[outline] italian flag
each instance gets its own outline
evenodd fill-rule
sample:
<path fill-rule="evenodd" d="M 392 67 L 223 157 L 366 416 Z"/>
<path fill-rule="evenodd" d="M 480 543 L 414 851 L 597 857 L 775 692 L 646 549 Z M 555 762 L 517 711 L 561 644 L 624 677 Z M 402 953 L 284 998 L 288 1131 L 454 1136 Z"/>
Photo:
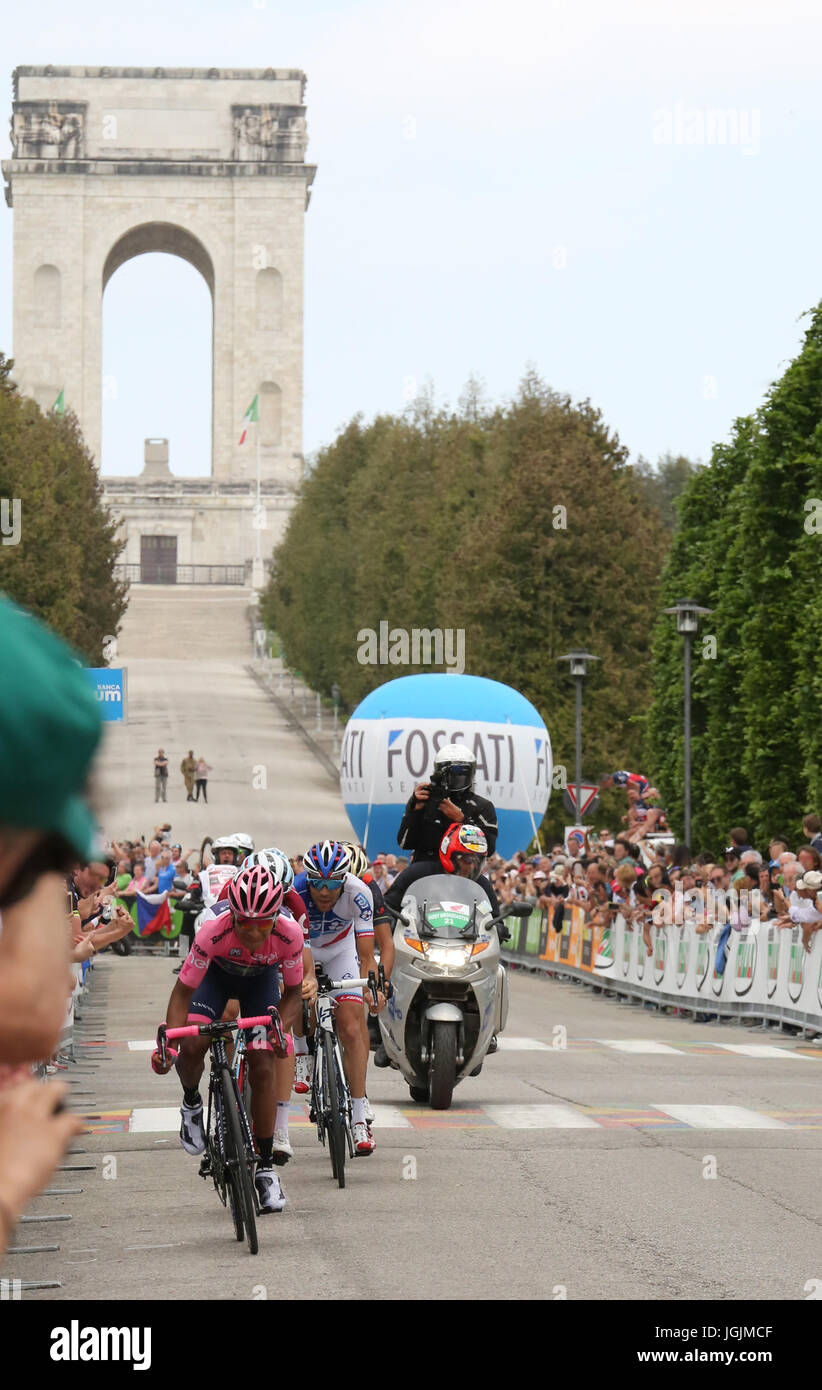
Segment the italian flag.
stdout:
<path fill-rule="evenodd" d="M 55 414 L 61 416 L 65 414 L 64 397 L 64 389 L 61 389 L 56 399 L 52 408 Z"/>
<path fill-rule="evenodd" d="M 257 422 L 259 418 L 258 409 L 258 395 L 255 395 L 243 418 L 241 436 L 238 444 L 242 445 L 245 441 L 248 434 L 248 427 L 250 423 Z"/>

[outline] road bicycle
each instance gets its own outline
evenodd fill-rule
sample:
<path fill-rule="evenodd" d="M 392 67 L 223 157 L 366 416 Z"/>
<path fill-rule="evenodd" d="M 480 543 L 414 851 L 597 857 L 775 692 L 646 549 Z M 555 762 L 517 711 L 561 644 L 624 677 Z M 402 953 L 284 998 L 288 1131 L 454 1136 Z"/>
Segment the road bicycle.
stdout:
<path fill-rule="evenodd" d="M 318 994 L 315 1005 L 316 1025 L 314 1036 L 314 1060 L 309 1117 L 317 1126 L 319 1141 L 329 1149 L 332 1173 L 340 1188 L 345 1188 L 345 1167 L 346 1153 L 353 1158 L 355 1153 L 354 1145 L 351 1100 L 335 1018 L 335 1002 L 330 996 L 333 991 L 366 986 L 370 989 L 375 1008 L 378 1004 L 378 980 L 374 972 L 370 971 L 367 979 L 330 980 L 320 965 L 316 969 Z M 380 981 L 384 989 L 384 972 L 380 965 Z"/>
<path fill-rule="evenodd" d="M 278 1011 L 273 1005 L 266 1015 L 171 1028 L 161 1025 L 157 1035 L 157 1048 L 163 1069 L 176 1055 L 167 1044 L 179 1038 L 202 1036 L 209 1037 L 210 1070 L 206 1131 L 206 1149 L 200 1164 L 200 1175 L 205 1179 L 211 1176 L 221 1202 L 230 1209 L 237 1241 L 246 1240 L 251 1254 L 259 1253 L 256 1218 L 260 1211 L 254 1180 L 255 1153 L 250 1120 L 247 1107 L 249 1095 L 245 1085 L 242 1090 L 227 1054 L 227 1041 L 230 1035 L 263 1028 L 278 1048 L 285 1048 L 286 1042 Z"/>

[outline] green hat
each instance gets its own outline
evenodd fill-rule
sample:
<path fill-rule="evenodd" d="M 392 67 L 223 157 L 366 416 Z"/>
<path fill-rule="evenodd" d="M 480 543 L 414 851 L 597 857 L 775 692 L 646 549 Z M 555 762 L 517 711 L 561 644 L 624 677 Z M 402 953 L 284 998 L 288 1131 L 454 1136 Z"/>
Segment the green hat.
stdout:
<path fill-rule="evenodd" d="M 0 598 L 0 823 L 26 829 L 38 829 L 62 835 L 83 859 L 93 855 L 97 838 L 94 817 L 82 793 L 102 729 L 96 698 L 78 656 L 39 620 L 6 599 Z"/>

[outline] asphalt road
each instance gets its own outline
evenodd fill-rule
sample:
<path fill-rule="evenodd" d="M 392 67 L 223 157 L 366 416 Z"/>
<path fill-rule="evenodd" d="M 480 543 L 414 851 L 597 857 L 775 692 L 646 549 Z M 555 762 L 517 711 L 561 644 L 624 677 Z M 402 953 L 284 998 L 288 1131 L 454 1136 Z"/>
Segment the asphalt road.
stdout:
<path fill-rule="evenodd" d="M 245 831 L 260 845 L 280 845 L 293 855 L 325 835 L 346 838 L 352 833 L 336 784 L 246 669 L 252 653 L 248 614 L 251 592 L 240 589 L 211 590 L 196 586 L 134 586 L 120 639 L 117 663 L 128 672 L 128 723 L 108 724 L 95 772 L 96 803 L 107 839 L 151 835 L 155 826 L 168 820 L 183 849 L 199 848 L 204 836 Z M 179 764 L 189 748 L 212 766 L 207 788 L 208 802 L 188 802 Z M 153 759 L 161 746 L 170 762 L 166 802 L 154 803 Z"/>
<path fill-rule="evenodd" d="M 128 1042 L 148 1042 L 162 1017 L 173 980 L 168 958 L 114 958 L 108 953 L 99 961 L 71 1079 L 75 1107 L 89 1114 L 92 1129 L 68 1164 L 92 1164 L 92 1171 L 56 1174 L 53 1186 L 82 1187 L 78 1194 L 37 1198 L 32 1215 L 72 1215 L 72 1221 L 18 1227 L 18 1243 L 58 1243 L 58 1252 L 7 1257 L 4 1276 L 60 1281 L 61 1288 L 24 1295 L 36 1299 L 141 1300 L 155 1297 L 408 1299 L 804 1299 L 822 1273 L 822 1195 L 818 1181 L 822 1126 L 822 1051 L 793 1038 L 724 1025 L 699 1025 L 593 995 L 588 988 L 514 972 L 505 1047 L 456 1091 L 452 1110 L 436 1113 L 412 1103 L 397 1072 L 369 1070 L 369 1095 L 377 1110 L 375 1155 L 349 1163 L 348 1187 L 340 1192 L 301 1104 L 292 1107 L 294 1158 L 282 1174 L 289 1203 L 283 1213 L 260 1219 L 261 1251 L 255 1258 L 234 1241 L 228 1216 L 175 1139 L 178 1080 L 153 1076 L 146 1051 L 130 1050 Z"/>

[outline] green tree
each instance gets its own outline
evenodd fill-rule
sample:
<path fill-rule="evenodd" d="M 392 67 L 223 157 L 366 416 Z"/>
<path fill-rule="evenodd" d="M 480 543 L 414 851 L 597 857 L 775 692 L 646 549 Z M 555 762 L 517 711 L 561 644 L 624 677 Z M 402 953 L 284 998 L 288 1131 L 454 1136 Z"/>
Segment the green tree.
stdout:
<path fill-rule="evenodd" d="M 675 531 L 677 523 L 677 504 L 694 474 L 702 466 L 681 455 L 665 453 L 654 466 L 640 456 L 634 468 L 635 477 L 647 503 L 658 510 L 667 530 Z"/>
<path fill-rule="evenodd" d="M 290 662 L 317 688 L 328 692 L 336 679 L 349 707 L 389 678 L 429 668 L 364 665 L 357 661 L 358 632 L 388 626 L 465 629 L 467 671 L 512 685 L 524 693 L 545 716 L 556 758 L 573 775 L 574 686 L 556 659 L 572 645 L 588 645 L 602 660 L 585 689 L 585 774 L 643 761 L 644 715 L 649 696 L 648 638 L 657 604 L 655 589 L 669 538 L 658 514 L 648 503 L 623 448 L 589 401 L 576 404 L 552 391 L 529 370 L 514 401 L 498 408 L 487 405 L 478 383 L 470 381 L 456 410 L 436 407 L 430 391 L 399 418 L 383 416 L 365 426 L 358 417 L 318 456 L 278 550 L 263 604 L 264 619 L 279 633 Z M 551 805 L 553 831 L 564 821 L 559 797 Z M 604 810 L 613 816 L 623 803 L 615 796 Z"/>
<path fill-rule="evenodd" d="M 33 400 L 19 395 L 10 377 L 12 362 L 0 355 L 0 498 L 20 502 L 20 542 L 0 546 L 0 588 L 13 599 L 35 613 L 77 648 L 90 664 L 101 665 L 103 636 L 116 634 L 126 605 L 127 585 L 114 578 L 113 568 L 123 547 L 116 537 L 116 525 L 104 504 L 99 474 L 82 438 L 76 418 L 70 411 L 64 416 L 44 415 Z"/>
<path fill-rule="evenodd" d="M 693 477 L 680 503 L 679 524 L 663 575 L 663 596 L 668 604 L 687 596 L 715 610 L 702 626 L 715 640 L 715 650 L 704 655 L 696 643 L 693 681 L 692 836 L 694 843 L 720 848 L 733 824 L 743 824 L 762 845 L 776 832 L 798 835 L 802 814 L 820 806 L 822 747 L 819 725 L 822 673 L 818 636 L 822 614 L 822 538 L 813 527 L 813 498 L 822 502 L 822 307 L 813 312 L 801 351 L 754 415 L 737 420 L 730 443 L 714 447 L 710 464 Z M 682 799 L 682 644 L 670 619 L 659 619 L 653 650 L 653 699 L 648 728 L 651 763 L 676 815 Z"/>

